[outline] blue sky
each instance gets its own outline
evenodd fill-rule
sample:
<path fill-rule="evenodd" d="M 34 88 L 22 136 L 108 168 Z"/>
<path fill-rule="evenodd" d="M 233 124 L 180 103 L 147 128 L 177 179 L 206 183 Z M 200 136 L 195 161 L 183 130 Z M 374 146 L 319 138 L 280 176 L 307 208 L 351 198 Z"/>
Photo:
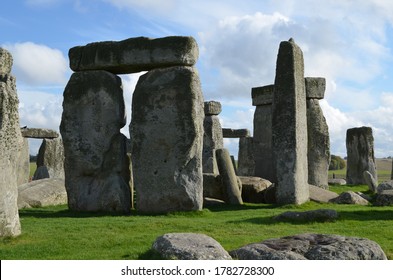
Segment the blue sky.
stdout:
<path fill-rule="evenodd" d="M 323 1 L 307 0 L 246 0 L 242 1 L 226 0 L 59 0 L 16 0 L 3 2 L 0 12 L 0 45 L 10 51 L 14 58 L 13 73 L 16 77 L 20 106 L 21 125 L 58 129 L 61 116 L 62 93 L 71 73 L 68 66 L 68 51 L 71 47 L 104 40 L 121 40 L 132 37 L 144 36 L 154 38 L 175 35 L 193 36 L 197 41 L 201 52 L 197 66 L 200 74 L 205 100 L 216 100 L 222 103 L 223 111 L 220 117 L 223 127 L 248 128 L 252 132 L 254 108 L 251 104 L 251 88 L 274 83 L 275 65 L 279 43 L 292 37 L 303 50 L 306 76 L 326 77 L 327 89 L 321 105 L 329 126 L 332 153 L 346 156 L 345 133 L 348 128 L 365 125 L 373 127 L 376 156 L 393 156 L 393 2 L 389 0 L 327 0 Z M 132 92 L 139 75 L 123 75 L 126 105 L 130 116 Z M 226 140 L 225 145 L 236 155 L 237 144 L 236 140 Z M 32 153 L 36 152 L 40 143 L 36 141 L 30 144 Z M 121 131 L 128 135 L 128 125 Z"/>

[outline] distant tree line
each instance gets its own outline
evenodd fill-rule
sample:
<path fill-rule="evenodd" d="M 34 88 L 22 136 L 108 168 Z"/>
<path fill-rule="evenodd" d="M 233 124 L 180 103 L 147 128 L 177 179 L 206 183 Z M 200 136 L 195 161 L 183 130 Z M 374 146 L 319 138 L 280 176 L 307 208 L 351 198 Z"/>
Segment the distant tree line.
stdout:
<path fill-rule="evenodd" d="M 329 170 L 340 170 L 346 167 L 346 163 L 344 159 L 339 156 L 333 155 L 331 155 L 331 160 L 329 166 Z"/>

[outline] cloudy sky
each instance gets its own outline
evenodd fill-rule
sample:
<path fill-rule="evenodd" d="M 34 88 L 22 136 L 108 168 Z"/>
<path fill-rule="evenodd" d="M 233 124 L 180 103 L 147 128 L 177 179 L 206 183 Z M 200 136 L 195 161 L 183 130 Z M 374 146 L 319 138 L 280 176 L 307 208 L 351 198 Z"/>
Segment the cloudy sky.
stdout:
<path fill-rule="evenodd" d="M 325 76 L 327 84 L 325 98 L 321 103 L 330 131 L 332 153 L 346 156 L 345 135 L 348 128 L 366 125 L 373 127 L 376 157 L 393 156 L 393 2 L 389 0 L 242 0 L 25 0 L 3 1 L 0 13 L 0 45 L 10 51 L 14 58 L 13 73 L 16 77 L 20 106 L 21 125 L 58 129 L 62 110 L 62 93 L 71 73 L 68 64 L 68 51 L 71 47 L 97 41 L 116 40 L 142 36 L 154 38 L 175 35 L 193 36 L 197 40 L 200 50 L 200 56 L 197 65 L 201 78 L 205 100 L 216 100 L 222 103 L 223 111 L 220 116 L 223 127 L 248 128 L 252 132 L 254 108 L 251 104 L 251 88 L 274 83 L 275 65 L 279 43 L 292 37 L 303 51 L 305 63 L 305 76 Z M 123 75 L 127 110 L 130 111 L 133 88 L 139 75 Z M 237 153 L 236 141 L 226 141 L 232 153 Z M 39 143 L 30 144 L 32 154 L 37 151 Z M 128 125 L 122 131 L 128 136 Z"/>

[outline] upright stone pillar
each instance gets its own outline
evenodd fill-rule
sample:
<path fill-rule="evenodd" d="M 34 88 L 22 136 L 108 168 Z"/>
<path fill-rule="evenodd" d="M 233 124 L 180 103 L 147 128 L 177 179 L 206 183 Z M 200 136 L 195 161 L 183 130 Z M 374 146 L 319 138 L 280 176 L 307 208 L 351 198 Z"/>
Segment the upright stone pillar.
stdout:
<path fill-rule="evenodd" d="M 307 128 L 306 105 L 306 97 L 304 77 L 304 64 L 302 50 L 291 40 L 281 42 L 279 49 L 277 60 L 275 84 L 275 90 L 273 100 L 272 121 L 273 139 L 273 149 L 277 180 L 277 187 L 276 196 L 278 204 L 301 204 L 309 200 L 308 172 L 307 155 Z"/>
<path fill-rule="evenodd" d="M 204 103 L 204 110 L 205 114 L 204 123 L 203 151 L 203 173 L 207 173 L 218 174 L 218 170 L 216 158 L 216 149 L 220 149 L 223 148 L 223 137 L 222 128 L 218 116 L 221 112 L 221 103 L 214 101 L 209 101 Z"/>
<path fill-rule="evenodd" d="M 46 166 L 49 174 L 49 178 L 60 178 L 65 179 L 64 172 L 64 151 L 62 139 L 60 138 L 48 139 L 44 138 L 39 150 L 37 158 L 37 169 L 41 166 Z"/>
<path fill-rule="evenodd" d="M 254 154 L 253 141 L 253 137 L 249 136 L 247 137 L 243 137 L 239 138 L 239 142 L 238 161 L 237 175 L 242 176 L 254 176 L 255 168 Z"/>
<path fill-rule="evenodd" d="M 18 212 L 17 201 L 18 191 L 17 187 L 18 181 L 18 170 L 20 155 L 22 151 L 23 141 L 20 129 L 18 106 L 19 102 L 16 89 L 15 78 L 10 74 L 13 61 L 11 54 L 7 50 L 0 48 L 0 156 L 0 237 L 12 236 L 16 236 L 21 233 L 21 229 Z"/>
<path fill-rule="evenodd" d="M 272 107 L 273 101 L 274 85 L 267 85 L 267 86 L 252 88 L 252 103 L 256 108 L 254 115 L 254 121 L 253 144 L 255 167 L 254 176 L 263 178 L 276 183 L 276 173 L 273 159 L 272 136 Z"/>
<path fill-rule="evenodd" d="M 377 173 L 375 160 L 374 153 L 374 140 L 372 131 L 372 127 L 358 127 L 356 128 L 352 128 L 347 130 L 346 138 L 347 156 L 347 168 L 346 179 L 348 184 L 366 184 L 365 180 L 363 175 L 364 171 L 369 171 L 373 177 L 377 182 Z"/>
<path fill-rule="evenodd" d="M 203 186 L 202 163 L 204 105 L 198 72 L 194 67 L 178 66 L 179 67 L 159 68 L 151 71 L 140 77 L 133 94 L 132 109 L 132 118 L 130 129 L 134 184 L 137 195 L 136 208 L 142 212 L 151 212 L 162 213 L 174 211 L 201 210 L 203 202 Z"/>
<path fill-rule="evenodd" d="M 330 161 L 330 142 L 328 126 L 322 110 L 319 104 L 319 99 L 323 99 L 326 86 L 325 78 L 318 78 L 306 77 L 305 82 L 307 102 L 307 124 L 308 146 L 308 183 L 319 187 L 326 188 L 328 187 L 328 172 Z"/>
<path fill-rule="evenodd" d="M 129 160 L 126 153 L 126 137 L 120 133 L 120 129 L 125 125 L 125 108 L 121 81 L 119 77 L 106 71 L 86 71 L 74 73 L 71 77 L 64 91 L 63 112 L 60 130 L 63 139 L 65 159 L 64 163 L 65 179 L 69 209 L 77 211 L 109 211 L 125 213 L 129 213 L 131 206 Z"/>

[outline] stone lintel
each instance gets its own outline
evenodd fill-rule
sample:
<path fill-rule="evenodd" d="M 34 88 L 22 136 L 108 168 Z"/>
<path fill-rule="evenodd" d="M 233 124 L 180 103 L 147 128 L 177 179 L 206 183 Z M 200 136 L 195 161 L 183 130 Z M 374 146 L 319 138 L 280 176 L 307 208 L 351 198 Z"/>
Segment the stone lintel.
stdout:
<path fill-rule="evenodd" d="M 205 116 L 214 115 L 218 115 L 221 113 L 222 109 L 221 103 L 217 101 L 208 101 L 204 102 L 204 108 Z"/>
<path fill-rule="evenodd" d="M 262 86 L 260 87 L 256 87 L 252 88 L 251 94 L 252 96 L 252 105 L 255 106 L 266 105 L 270 105 L 273 103 L 274 85 L 275 84 L 271 84 L 271 85 Z"/>
<path fill-rule="evenodd" d="M 222 130 L 223 134 L 223 138 L 236 138 L 249 137 L 250 135 L 250 131 L 247 129 L 239 129 L 223 128 Z"/>
<path fill-rule="evenodd" d="M 52 139 L 57 138 L 59 137 L 59 133 L 56 131 L 50 129 L 32 128 L 21 128 L 21 132 L 23 137 L 27 138 L 46 139 Z"/>

